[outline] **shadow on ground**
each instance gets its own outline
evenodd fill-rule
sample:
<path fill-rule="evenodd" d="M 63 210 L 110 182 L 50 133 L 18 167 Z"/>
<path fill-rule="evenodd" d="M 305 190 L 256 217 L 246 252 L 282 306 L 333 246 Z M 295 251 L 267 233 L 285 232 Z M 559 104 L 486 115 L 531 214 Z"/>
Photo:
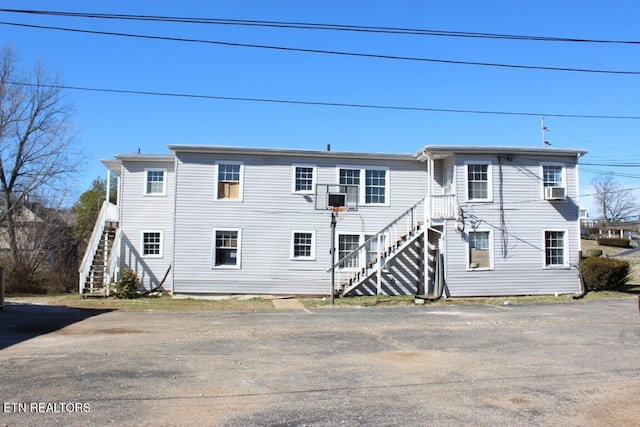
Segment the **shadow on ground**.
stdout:
<path fill-rule="evenodd" d="M 4 310 L 0 312 L 0 350 L 27 340 L 56 331 L 74 323 L 83 321 L 88 318 L 113 311 L 106 309 L 81 309 L 58 306 L 5 302 Z"/>

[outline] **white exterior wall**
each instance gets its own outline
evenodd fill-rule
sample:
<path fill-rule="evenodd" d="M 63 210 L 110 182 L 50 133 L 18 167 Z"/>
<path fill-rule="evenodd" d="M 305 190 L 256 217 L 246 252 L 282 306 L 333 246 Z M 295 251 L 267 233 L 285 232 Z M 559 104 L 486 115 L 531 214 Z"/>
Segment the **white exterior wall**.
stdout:
<path fill-rule="evenodd" d="M 151 289 L 157 286 L 162 280 L 167 270 L 172 264 L 173 232 L 173 215 L 175 187 L 174 160 L 168 156 L 166 161 L 131 161 L 123 160 L 121 175 L 120 214 L 120 228 L 122 233 L 121 252 L 121 269 L 128 268 L 137 272 L 142 285 L 147 289 Z M 161 169 L 166 171 L 165 176 L 166 191 L 164 195 L 145 195 L 146 169 Z M 142 245 L 142 235 L 144 231 L 151 232 L 160 231 L 162 235 L 162 248 L 161 255 L 157 257 L 143 256 Z M 169 274 L 163 286 L 165 290 L 171 290 L 171 275 Z"/>
<path fill-rule="evenodd" d="M 363 233 L 374 234 L 424 196 L 426 192 L 427 177 L 424 165 L 410 158 L 404 161 L 386 159 L 381 156 L 380 160 L 336 159 L 328 152 L 326 157 L 303 159 L 298 157 L 270 156 L 191 154 L 177 152 L 176 237 L 174 275 L 174 293 L 317 294 L 328 294 L 330 290 L 330 276 L 327 270 L 330 266 L 330 212 L 315 210 L 314 196 L 293 195 L 293 164 L 316 165 L 317 183 L 338 183 L 338 166 L 370 167 L 389 167 L 389 206 L 361 206 L 357 212 L 349 212 L 344 220 L 338 223 L 336 232 L 354 234 Z M 215 201 L 215 163 L 222 160 L 244 162 L 243 201 Z M 240 269 L 212 268 L 213 229 L 241 229 Z M 290 260 L 292 232 L 294 231 L 314 232 L 316 237 L 315 260 Z"/>
<path fill-rule="evenodd" d="M 465 230 L 461 233 L 455 230 L 455 221 L 449 221 L 445 224 L 446 242 L 446 279 L 448 296 L 518 295 L 568 293 L 580 292 L 580 285 L 577 267 L 580 243 L 577 192 L 577 170 L 575 157 L 551 158 L 534 158 L 530 156 L 515 156 L 502 160 L 503 198 L 503 210 L 504 220 L 501 219 L 500 198 L 500 178 L 498 157 L 489 155 L 464 156 L 458 155 L 455 159 L 455 179 L 458 204 L 463 209 L 465 218 Z M 493 202 L 467 202 L 466 162 L 492 161 L 492 184 Z M 493 262 L 493 268 L 489 270 L 469 269 L 467 233 L 475 228 L 478 231 L 490 231 Z M 542 162 L 565 163 L 565 185 L 568 190 L 567 199 L 563 201 L 548 201 L 543 198 L 542 166 Z M 544 230 L 566 231 L 568 247 L 564 254 L 568 259 L 569 269 L 544 268 Z"/>

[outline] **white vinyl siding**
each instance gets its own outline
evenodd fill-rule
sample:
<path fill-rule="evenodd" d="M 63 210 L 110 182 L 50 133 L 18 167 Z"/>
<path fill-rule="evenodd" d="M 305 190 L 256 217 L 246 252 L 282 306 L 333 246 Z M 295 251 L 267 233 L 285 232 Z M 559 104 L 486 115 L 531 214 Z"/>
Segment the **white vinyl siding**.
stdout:
<path fill-rule="evenodd" d="M 145 169 L 145 186 L 144 195 L 151 195 L 162 196 L 166 195 L 166 169 Z"/>
<path fill-rule="evenodd" d="M 473 202 L 492 202 L 492 167 L 491 163 L 485 162 L 470 162 L 466 164 L 467 175 L 466 177 L 467 187 L 467 200 Z"/>
<path fill-rule="evenodd" d="M 293 192 L 301 194 L 313 194 L 314 192 L 316 181 L 316 167 L 313 165 L 293 165 Z"/>
<path fill-rule="evenodd" d="M 216 164 L 216 200 L 226 200 L 243 201 L 243 178 L 244 166 L 242 162 L 220 162 Z"/>
<path fill-rule="evenodd" d="M 141 244 L 140 244 L 142 256 L 146 258 L 161 258 L 163 255 L 163 231 L 142 231 L 141 234 Z"/>
<path fill-rule="evenodd" d="M 241 238 L 241 233 L 240 229 L 214 229 L 213 233 L 212 254 L 212 268 L 240 268 Z"/>
<path fill-rule="evenodd" d="M 291 254 L 290 258 L 293 260 L 316 260 L 316 246 L 315 231 L 292 231 L 291 238 Z"/>
<path fill-rule="evenodd" d="M 389 172 L 387 167 L 377 167 L 357 168 L 344 166 L 338 168 L 338 180 L 340 185 L 356 185 L 360 186 L 360 197 L 359 204 L 362 206 L 389 206 Z"/>

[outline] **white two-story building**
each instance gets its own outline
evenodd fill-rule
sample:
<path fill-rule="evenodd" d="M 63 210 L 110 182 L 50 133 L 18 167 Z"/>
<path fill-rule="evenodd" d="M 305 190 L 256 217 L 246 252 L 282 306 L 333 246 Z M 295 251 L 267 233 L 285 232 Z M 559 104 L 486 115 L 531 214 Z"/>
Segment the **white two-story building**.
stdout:
<path fill-rule="evenodd" d="M 103 162 L 108 170 L 108 179 L 118 179 L 117 205 L 104 204 L 80 271 L 80 293 L 104 292 L 126 267 L 137 272 L 145 289 L 159 288 L 176 295 L 280 294 L 327 295 L 334 291 L 343 295 L 394 294 L 469 296 L 575 293 L 581 291 L 578 269 L 580 242 L 578 187 L 578 160 L 585 151 L 544 148 L 449 146 L 426 146 L 415 154 L 384 154 L 186 145 L 170 145 L 168 155 L 125 154 Z M 334 214 L 330 205 L 344 206 L 347 211 Z"/>

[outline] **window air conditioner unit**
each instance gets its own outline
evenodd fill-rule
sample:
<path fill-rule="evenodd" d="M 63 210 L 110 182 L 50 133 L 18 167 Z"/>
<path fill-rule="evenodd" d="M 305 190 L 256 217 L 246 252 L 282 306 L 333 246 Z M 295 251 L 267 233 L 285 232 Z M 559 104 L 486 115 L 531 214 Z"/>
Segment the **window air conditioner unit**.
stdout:
<path fill-rule="evenodd" d="M 554 187 L 550 186 L 544 188 L 544 192 L 545 200 L 565 200 L 566 198 L 566 189 L 563 187 Z"/>

